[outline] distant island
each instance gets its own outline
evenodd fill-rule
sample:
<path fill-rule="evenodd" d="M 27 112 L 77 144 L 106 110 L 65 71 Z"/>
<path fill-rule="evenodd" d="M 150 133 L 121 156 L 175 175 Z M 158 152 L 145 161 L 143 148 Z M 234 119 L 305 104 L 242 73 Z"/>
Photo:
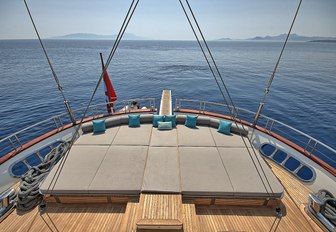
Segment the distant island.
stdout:
<path fill-rule="evenodd" d="M 229 38 L 221 38 L 217 40 L 224 41 L 231 41 L 233 39 Z"/>
<path fill-rule="evenodd" d="M 102 35 L 90 33 L 72 33 L 74 34 L 69 34 L 61 36 L 57 36 L 48 38 L 49 39 L 58 39 L 77 40 L 115 40 L 117 36 L 118 35 Z M 126 40 L 145 40 L 146 38 L 135 35 L 131 33 L 126 33 L 123 35 L 123 39 Z"/>
<path fill-rule="evenodd" d="M 293 33 L 294 34 L 290 34 L 289 39 L 291 41 L 299 41 L 306 42 L 314 40 L 335 40 L 336 38 L 330 37 L 311 36 L 303 36 Z M 281 35 L 273 36 L 264 36 L 266 37 L 257 36 L 253 38 L 249 38 L 248 40 L 259 40 L 278 41 L 284 41 L 287 35 L 288 34 L 279 34 Z"/>
<path fill-rule="evenodd" d="M 328 43 L 336 43 L 336 39 L 332 40 L 312 40 L 307 42 L 315 42 Z"/>
<path fill-rule="evenodd" d="M 335 37 L 331 37 L 311 36 L 302 36 L 294 33 L 289 36 L 289 41 L 311 42 L 315 41 L 322 42 L 327 42 L 336 41 L 336 39 Z M 256 41 L 284 41 L 287 35 L 288 34 L 279 34 L 281 35 L 271 36 L 270 35 L 264 36 L 258 36 L 251 38 L 245 39 L 241 39 L 243 40 Z M 219 41 L 225 41 L 232 40 L 231 38 L 220 38 Z"/>

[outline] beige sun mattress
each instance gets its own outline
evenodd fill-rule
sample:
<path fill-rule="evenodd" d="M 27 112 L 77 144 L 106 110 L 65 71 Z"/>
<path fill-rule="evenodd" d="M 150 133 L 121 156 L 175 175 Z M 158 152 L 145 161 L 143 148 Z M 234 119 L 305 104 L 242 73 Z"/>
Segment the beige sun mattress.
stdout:
<path fill-rule="evenodd" d="M 280 198 L 283 194 L 283 188 L 259 153 L 255 156 L 251 146 L 247 150 L 241 137 L 237 134 L 227 135 L 218 133 L 216 129 L 205 125 L 192 129 L 180 124 L 172 130 L 166 131 L 161 131 L 151 125 L 142 123 L 139 128 L 131 128 L 126 125 L 116 125 L 107 129 L 104 134 L 94 135 L 90 132 L 85 133 L 76 141 L 58 178 L 56 184 L 49 184 L 58 166 L 54 168 L 41 186 L 41 192 L 53 194 L 108 195 L 120 194 L 137 195 L 142 192 L 165 193 L 181 193 L 188 196 L 209 196 L 265 198 L 272 197 Z M 260 164 L 267 176 L 267 181 L 260 168 Z M 249 144 L 246 136 L 244 141 Z"/>

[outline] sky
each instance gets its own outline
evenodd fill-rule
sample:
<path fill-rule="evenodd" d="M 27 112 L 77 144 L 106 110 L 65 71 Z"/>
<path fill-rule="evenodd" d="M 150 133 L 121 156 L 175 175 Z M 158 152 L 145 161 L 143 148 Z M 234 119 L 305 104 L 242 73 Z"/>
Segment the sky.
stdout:
<path fill-rule="evenodd" d="M 221 38 L 244 39 L 256 36 L 275 35 L 287 32 L 299 1 L 298 0 L 188 0 L 207 39 L 217 39 Z M 123 20 L 132 1 L 126 0 L 27 0 L 30 9 L 38 29 L 42 38 L 46 38 L 74 33 L 90 33 L 106 35 L 117 34 Z M 192 32 L 184 15 L 178 0 L 140 0 L 139 4 L 126 32 L 150 39 L 177 40 L 189 40 L 194 39 Z M 311 36 L 321 36 L 336 37 L 336 0 L 302 0 L 302 6 L 292 32 L 300 35 Z M 24 4 L 23 0 L 0 0 L 0 39 L 34 39 L 36 36 Z"/>

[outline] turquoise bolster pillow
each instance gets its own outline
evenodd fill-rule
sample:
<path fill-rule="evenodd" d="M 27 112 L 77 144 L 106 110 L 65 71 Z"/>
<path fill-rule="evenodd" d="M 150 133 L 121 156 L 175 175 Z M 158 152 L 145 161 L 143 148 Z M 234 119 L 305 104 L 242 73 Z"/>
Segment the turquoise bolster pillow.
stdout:
<path fill-rule="evenodd" d="M 198 115 L 187 115 L 185 123 L 185 126 L 189 127 L 194 128 L 196 127 Z"/>
<path fill-rule="evenodd" d="M 92 121 L 93 125 L 93 132 L 94 134 L 98 133 L 102 133 L 105 132 L 106 128 L 105 124 L 105 120 L 103 119 L 97 119 L 99 120 L 94 120 Z"/>
<path fill-rule="evenodd" d="M 158 125 L 158 129 L 161 130 L 171 130 L 172 128 L 172 122 L 160 122 L 159 120 Z"/>
<path fill-rule="evenodd" d="M 165 122 L 172 122 L 172 127 L 176 127 L 176 115 L 166 115 L 164 119 Z"/>
<path fill-rule="evenodd" d="M 231 122 L 224 120 L 220 120 L 218 129 L 217 131 L 224 134 L 230 135 L 231 133 L 230 134 L 231 130 L 232 122 Z"/>
<path fill-rule="evenodd" d="M 133 115 L 128 115 L 129 119 L 129 127 L 140 127 L 140 116 L 139 114 L 135 114 Z"/>
<path fill-rule="evenodd" d="M 153 115 L 153 127 L 158 127 L 158 122 L 163 122 L 164 120 L 164 116 L 162 115 Z"/>

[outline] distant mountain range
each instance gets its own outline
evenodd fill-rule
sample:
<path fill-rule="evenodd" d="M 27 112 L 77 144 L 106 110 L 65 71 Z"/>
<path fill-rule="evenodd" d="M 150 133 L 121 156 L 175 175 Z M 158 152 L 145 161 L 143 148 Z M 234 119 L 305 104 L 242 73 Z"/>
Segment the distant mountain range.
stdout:
<path fill-rule="evenodd" d="M 292 41 L 304 41 L 323 40 L 336 40 L 336 38 L 334 37 L 329 37 L 311 36 L 302 36 L 294 33 L 289 36 L 289 40 Z M 279 34 L 281 35 L 273 36 L 264 36 L 266 37 L 257 36 L 253 38 L 249 38 L 248 40 L 260 40 L 277 41 L 284 41 L 287 35 L 288 34 Z"/>
<path fill-rule="evenodd" d="M 112 40 L 116 39 L 117 35 L 101 35 L 89 33 L 72 33 L 74 34 L 69 34 L 61 36 L 51 37 L 47 39 L 65 39 L 72 40 L 70 39 L 79 40 Z M 126 40 L 145 40 L 146 38 L 135 35 L 131 33 L 126 33 L 123 35 L 123 39 Z"/>
<path fill-rule="evenodd" d="M 61 36 L 51 37 L 47 39 L 65 39 L 72 40 L 70 39 L 77 40 L 114 40 L 116 37 L 116 35 L 102 35 L 90 33 L 72 33 L 74 34 L 69 34 Z M 336 37 L 332 37 L 310 36 L 302 36 L 294 33 L 290 35 L 289 40 L 289 41 L 316 42 L 332 42 L 336 41 Z M 263 37 L 261 36 L 257 36 L 252 38 L 244 39 L 240 39 L 240 40 L 263 41 L 284 41 L 286 37 L 286 34 L 279 34 L 281 35 L 274 36 L 270 36 L 268 35 Z M 148 38 L 143 37 L 130 33 L 125 33 L 123 37 L 124 40 L 148 40 Z M 230 41 L 234 39 L 229 38 L 221 38 L 217 40 L 224 41 Z"/>
<path fill-rule="evenodd" d="M 311 36 L 302 36 L 294 33 L 289 36 L 289 41 L 293 41 L 310 42 L 331 42 L 336 41 L 336 37 L 331 37 Z M 239 39 L 242 40 L 263 41 L 284 41 L 287 35 L 288 34 L 281 34 L 279 35 L 274 36 L 270 36 L 268 35 L 263 37 L 261 36 L 257 36 L 252 38 L 244 39 Z M 228 41 L 233 40 L 230 38 L 221 38 L 220 41 Z"/>

